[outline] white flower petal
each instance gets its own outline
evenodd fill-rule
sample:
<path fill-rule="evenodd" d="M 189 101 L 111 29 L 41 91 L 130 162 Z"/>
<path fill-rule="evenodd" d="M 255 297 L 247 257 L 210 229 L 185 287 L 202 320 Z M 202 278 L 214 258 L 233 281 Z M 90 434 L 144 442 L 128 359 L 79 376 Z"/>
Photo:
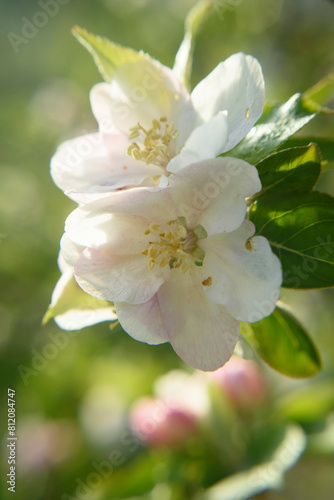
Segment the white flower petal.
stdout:
<path fill-rule="evenodd" d="M 180 153 L 169 162 L 167 169 L 169 172 L 174 173 L 187 166 L 193 163 L 218 156 L 225 148 L 228 138 L 227 114 L 224 110 L 216 115 L 207 122 L 200 125 L 193 130 Z"/>
<path fill-rule="evenodd" d="M 111 305 L 101 301 L 102 305 L 92 304 L 93 298 L 86 294 L 81 289 L 81 294 L 83 295 L 80 307 L 70 306 L 68 308 L 64 307 L 64 312 L 58 314 L 53 318 L 60 328 L 70 331 L 79 329 L 105 321 L 113 321 L 117 319 L 117 317 Z M 50 309 L 58 307 L 63 295 L 68 287 L 77 286 L 80 294 L 79 285 L 72 283 L 74 282 L 73 271 L 68 267 L 63 273 L 56 285 L 52 295 Z"/>
<path fill-rule="evenodd" d="M 78 330 L 103 322 L 108 321 L 113 321 L 117 320 L 117 317 L 110 306 L 104 309 L 88 310 L 81 310 L 72 309 L 61 315 L 56 316 L 54 320 L 61 329 L 69 331 Z"/>
<path fill-rule="evenodd" d="M 51 175 L 55 183 L 59 187 L 71 198 L 80 201 L 80 196 L 76 193 L 98 193 L 109 192 L 124 187 L 142 184 L 145 179 L 163 174 L 162 169 L 157 166 L 149 165 L 126 156 L 126 152 L 129 142 L 123 134 L 112 134 L 107 137 L 105 142 L 101 134 L 96 133 L 82 136 L 64 143 L 60 146 L 51 160 Z"/>
<path fill-rule="evenodd" d="M 73 211 L 68 217 L 65 224 L 65 229 L 67 237 L 73 242 L 79 245 L 85 246 L 98 247 L 104 244 L 106 244 L 109 238 L 109 228 L 111 224 L 112 215 L 108 213 L 94 212 L 88 212 L 85 207 L 93 205 L 94 204 L 84 205 Z"/>
<path fill-rule="evenodd" d="M 58 263 L 59 267 L 62 272 L 69 267 L 71 268 L 72 272 L 75 264 L 80 256 L 85 247 L 78 244 L 72 241 L 66 233 L 62 237 L 60 243 L 61 250 L 58 257 Z"/>
<path fill-rule="evenodd" d="M 200 281 L 188 275 L 183 275 L 177 271 L 172 273 L 172 278 L 161 286 L 157 293 L 148 303 L 132 306 L 116 303 L 116 310 L 120 322 L 129 335 L 138 340 L 157 344 L 169 340 L 177 354 L 187 363 L 202 370 L 214 370 L 221 366 L 229 359 L 232 354 L 239 335 L 239 322 L 230 316 L 224 307 L 216 304 L 207 299 Z"/>
<path fill-rule="evenodd" d="M 213 71 L 196 86 L 191 95 L 191 98 L 195 108 L 202 117 L 204 121 L 208 121 L 211 117 L 215 115 L 220 111 L 227 110 L 228 114 L 229 139 L 224 151 L 228 151 L 234 147 L 249 131 L 262 114 L 264 102 L 264 81 L 261 66 L 255 57 L 241 53 L 233 55 L 223 62 L 220 63 Z"/>
<path fill-rule="evenodd" d="M 174 220 L 178 215 L 177 208 L 168 191 L 161 188 L 135 188 L 111 193 L 107 196 L 103 196 L 90 204 L 84 205 L 73 211 L 66 220 L 65 230 L 72 241 L 80 245 L 96 248 L 103 244 L 115 245 L 115 241 L 129 241 L 133 249 L 137 248 L 136 240 L 141 243 L 139 236 L 143 236 L 150 223 L 165 223 L 170 220 Z M 129 247 L 124 243 L 125 251 Z M 120 216 L 124 216 L 120 222 Z"/>
<path fill-rule="evenodd" d="M 163 269 L 158 272 L 151 272 L 148 268 L 147 257 L 140 254 L 132 255 L 114 255 L 107 245 L 98 249 L 94 249 L 88 248 L 82 253 L 75 266 L 74 270 L 75 278 L 84 291 L 99 299 L 115 302 L 128 302 L 134 304 L 138 304 L 143 303 L 151 299 L 164 281 L 163 275 L 164 271 Z"/>
<path fill-rule="evenodd" d="M 154 297 L 147 303 L 134 306 L 116 303 L 116 310 L 121 324 L 128 334 L 135 339 L 153 344 L 170 341 L 176 353 L 187 363 L 201 370 L 214 370 L 223 365 L 232 356 L 239 334 L 239 322 L 230 316 L 224 307 L 216 304 L 207 299 L 199 280 L 195 281 L 192 277 L 182 275 L 176 270 L 170 280 L 164 283 Z"/>
<path fill-rule="evenodd" d="M 231 233 L 219 234 L 201 241 L 201 246 L 206 253 L 202 274 L 203 279 L 212 278 L 212 285 L 205 288 L 206 296 L 214 302 L 225 306 L 227 311 L 236 319 L 247 322 L 255 322 L 272 313 L 275 308 L 279 296 L 282 279 L 281 265 L 279 259 L 274 255 L 268 242 L 264 237 L 257 236 L 249 240 L 256 231 L 252 222 L 245 220 L 239 229 Z"/>
<path fill-rule="evenodd" d="M 232 355 L 239 336 L 239 322 L 232 317 L 223 306 L 218 305 L 207 299 L 200 281 L 196 280 L 190 273 L 183 275 L 176 271 L 170 280 L 165 283 L 157 293 L 160 306 L 171 344 L 176 353 L 187 363 L 199 369 L 206 371 L 212 371 L 223 365 Z"/>
<path fill-rule="evenodd" d="M 226 157 L 202 161 L 184 168 L 176 174 L 169 177 L 170 188 L 167 188 L 178 207 L 178 215 L 186 217 L 189 227 L 201 224 L 209 235 L 233 230 L 240 226 L 245 217 L 246 209 L 245 197 L 251 196 L 262 189 L 256 168 L 239 159 Z"/>
<path fill-rule="evenodd" d="M 121 325 L 125 331 L 135 339 L 142 342 L 155 345 L 167 342 L 170 340 L 169 339 L 161 312 L 157 296 L 156 293 L 150 300 L 142 304 L 136 305 L 130 304 L 123 302 L 116 302 L 115 307 Z"/>
<path fill-rule="evenodd" d="M 115 128 L 127 134 L 130 128 L 139 122 L 145 127 L 151 127 L 152 120 L 165 116 L 171 121 L 175 121 L 177 126 L 179 117 L 184 113 L 185 108 L 192 109 L 192 105 L 188 92 L 179 80 L 169 68 L 150 58 L 122 65 L 115 73 L 111 84 L 103 83 L 95 85 L 91 92 L 91 104 L 93 112 L 100 126 L 102 132 L 112 132 Z"/>

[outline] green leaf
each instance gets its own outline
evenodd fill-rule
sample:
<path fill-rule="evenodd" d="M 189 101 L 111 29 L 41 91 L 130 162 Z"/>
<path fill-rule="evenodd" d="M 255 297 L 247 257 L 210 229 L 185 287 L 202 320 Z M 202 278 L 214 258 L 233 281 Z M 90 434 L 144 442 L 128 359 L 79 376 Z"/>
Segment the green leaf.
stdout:
<path fill-rule="evenodd" d="M 318 147 L 321 153 L 322 161 L 327 161 L 334 162 L 334 141 L 332 138 L 328 138 L 309 136 L 304 136 L 300 137 L 295 137 L 287 140 L 279 149 L 286 149 L 294 147 L 305 147 L 311 143 L 315 143 Z"/>
<path fill-rule="evenodd" d="M 185 31 L 183 40 L 176 55 L 173 70 L 180 78 L 188 89 L 189 88 L 195 42 L 195 39 L 202 24 L 210 11 L 214 5 L 214 0 L 200 0 L 189 12 L 185 21 Z"/>
<path fill-rule="evenodd" d="M 150 57 L 141 51 L 139 52 L 130 48 L 124 47 L 113 42 L 104 37 L 96 36 L 90 33 L 84 29 L 77 26 L 72 27 L 72 33 L 77 39 L 88 51 L 92 56 L 100 72 L 105 80 L 109 82 L 112 80 L 115 70 L 120 66 L 126 63 L 138 61 Z"/>
<path fill-rule="evenodd" d="M 295 465 L 304 451 L 307 443 L 306 437 L 301 428 L 295 425 L 288 425 L 278 446 L 272 452 L 270 459 L 262 463 L 247 470 L 232 475 L 216 484 L 205 492 L 197 496 L 195 500 L 246 500 L 268 489 L 279 489 L 282 485 L 285 472 Z"/>
<path fill-rule="evenodd" d="M 266 156 L 274 151 L 285 141 L 304 126 L 312 119 L 316 116 L 316 109 L 308 103 L 306 103 L 301 94 L 295 94 L 287 102 L 282 105 L 275 107 L 264 117 L 264 121 L 253 127 L 247 135 L 232 151 L 228 152 L 228 156 L 232 156 L 243 159 L 254 165 Z"/>
<path fill-rule="evenodd" d="M 63 285 L 60 292 L 55 300 L 50 305 L 42 321 L 44 326 L 50 319 L 65 315 L 66 313 L 73 312 L 85 312 L 94 311 L 102 309 L 108 309 L 112 314 L 113 308 L 113 303 L 95 298 L 82 290 L 73 276 L 71 278 L 63 281 Z M 64 274 L 60 279 L 60 280 L 64 279 Z"/>
<path fill-rule="evenodd" d="M 314 105 L 318 107 L 319 111 L 320 111 L 326 114 L 333 114 L 334 110 L 327 107 L 324 107 L 333 96 L 334 94 L 334 71 L 333 71 L 308 90 L 303 94 L 305 99 Z"/>
<path fill-rule="evenodd" d="M 283 286 L 291 288 L 318 288 L 334 286 L 334 198 L 329 195 L 313 191 L 309 193 L 292 193 L 286 198 L 284 193 L 261 197 L 250 207 L 250 219 L 255 223 L 257 235 L 262 235 L 267 238 L 274 252 L 280 259 L 283 271 Z"/>
<path fill-rule="evenodd" d="M 262 189 L 260 193 L 255 196 L 259 197 L 265 194 L 270 194 L 278 192 L 284 193 L 285 196 L 293 191 L 308 191 L 312 190 L 318 179 L 321 167 L 321 156 L 318 147 L 314 144 L 308 145 L 310 146 L 287 149 L 277 153 L 272 154 L 261 161 L 256 165 L 262 185 Z"/>
<path fill-rule="evenodd" d="M 269 316 L 256 323 L 241 323 L 241 332 L 243 336 L 259 356 L 273 368 L 286 375 L 293 377 L 307 377 L 315 375 L 321 369 L 321 363 L 319 355 L 311 340 L 301 324 L 286 310 L 277 307 L 275 311 Z"/>

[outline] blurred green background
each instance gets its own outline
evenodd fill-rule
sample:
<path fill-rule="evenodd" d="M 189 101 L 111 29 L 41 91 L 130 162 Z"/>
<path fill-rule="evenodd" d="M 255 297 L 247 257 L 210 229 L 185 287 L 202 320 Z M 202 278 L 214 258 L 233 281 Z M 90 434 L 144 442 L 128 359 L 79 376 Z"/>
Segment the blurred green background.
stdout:
<path fill-rule="evenodd" d="M 75 24 L 125 45 L 144 50 L 170 67 L 183 35 L 183 24 L 186 13 L 195 2 L 191 0 L 54 0 L 52 14 L 41 16 L 43 1 L 1 0 L 2 59 L 0 109 L 1 168 L 0 173 L 0 318 L 2 467 L 2 497 L 10 498 L 6 483 L 7 465 L 7 387 L 16 390 L 16 403 L 19 463 L 16 499 L 55 500 L 74 494 L 79 480 L 83 481 L 92 470 L 92 462 L 101 460 L 120 445 L 117 441 L 119 430 L 126 427 L 128 409 L 138 397 L 151 394 L 155 379 L 175 368 L 192 371 L 179 360 L 168 344 L 154 347 L 134 341 L 119 329 L 110 330 L 106 322 L 69 336 L 52 323 L 42 328 L 41 321 L 59 274 L 56 261 L 65 218 L 75 206 L 53 184 L 49 174 L 49 161 L 57 145 L 65 140 L 97 129 L 90 110 L 88 95 L 90 88 L 102 79 L 90 57 L 71 35 L 71 26 Z M 264 73 L 268 100 L 285 101 L 294 93 L 306 90 L 329 72 L 334 66 L 334 3 L 326 0 L 257 0 L 231 1 L 217 0 L 215 10 L 199 34 L 194 61 L 193 84 L 197 83 L 222 60 L 241 50 L 260 59 Z M 264 492 L 259 498 L 280 499 L 331 500 L 334 489 L 334 389 L 333 292 L 329 291 L 283 292 L 283 296 L 309 331 L 318 346 L 323 359 L 323 372 L 313 380 L 296 382 L 265 368 L 272 398 L 260 426 L 269 428 L 278 417 L 299 423 L 309 435 L 308 448 L 300 461 L 286 476 L 286 481 L 280 492 Z M 193 494 L 229 474 L 247 468 L 247 463 L 237 459 L 230 470 L 219 463 L 209 442 L 201 437 L 195 453 L 185 450 L 156 452 L 142 449 L 133 453 L 98 487 L 81 498 L 93 499 L 142 498 L 161 500 L 194 498 Z M 318 117 L 302 134 L 333 137 L 333 117 Z M 326 170 L 319 182 L 319 189 L 334 193 L 334 179 L 331 170 Z M 213 474 L 202 482 L 196 475 L 202 461 L 204 470 L 212 463 Z M 34 29 L 29 22 L 41 25 Z M 160 483 L 166 486 L 156 490 Z"/>

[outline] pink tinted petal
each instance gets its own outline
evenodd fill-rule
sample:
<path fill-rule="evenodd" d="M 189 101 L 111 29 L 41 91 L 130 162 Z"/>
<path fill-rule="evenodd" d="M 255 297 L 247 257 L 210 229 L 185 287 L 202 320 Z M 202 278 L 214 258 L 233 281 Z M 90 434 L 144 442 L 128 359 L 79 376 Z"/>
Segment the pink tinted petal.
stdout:
<path fill-rule="evenodd" d="M 249 131 L 262 114 L 264 102 L 264 80 L 261 67 L 257 59 L 249 55 L 239 53 L 233 55 L 219 65 L 205 78 L 196 86 L 191 95 L 191 98 L 195 108 L 206 122 L 220 111 L 227 110 L 228 115 L 229 139 L 224 151 L 228 151 L 234 147 Z"/>
<path fill-rule="evenodd" d="M 239 322 L 232 318 L 223 306 L 218 305 L 207 299 L 200 281 L 189 272 L 184 275 L 176 271 L 170 280 L 164 283 L 157 293 L 161 310 L 171 344 L 176 353 L 187 363 L 199 369 L 206 371 L 212 371 L 223 365 L 232 355 L 239 336 Z"/>
<path fill-rule="evenodd" d="M 136 340 L 150 344 L 161 344 L 169 341 L 169 339 L 161 312 L 157 295 L 156 293 L 150 300 L 142 304 L 136 305 L 130 304 L 123 302 L 116 302 L 115 307 L 121 325 L 128 334 Z"/>
<path fill-rule="evenodd" d="M 221 366 L 229 359 L 232 354 L 239 335 L 239 322 L 232 318 L 223 307 L 208 300 L 204 293 L 200 282 L 181 274 L 177 270 L 172 273 L 172 278 L 163 284 L 155 296 L 147 303 L 133 306 L 126 304 L 115 303 L 116 310 L 120 323 L 130 336 L 138 340 L 152 344 L 170 341 L 176 353 L 187 363 L 202 370 L 214 370 Z"/>

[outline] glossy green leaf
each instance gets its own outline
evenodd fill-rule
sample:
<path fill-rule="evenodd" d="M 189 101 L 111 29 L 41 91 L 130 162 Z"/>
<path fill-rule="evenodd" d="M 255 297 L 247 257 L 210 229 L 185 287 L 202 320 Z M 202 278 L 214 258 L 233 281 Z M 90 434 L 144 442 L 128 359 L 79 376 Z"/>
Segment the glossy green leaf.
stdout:
<path fill-rule="evenodd" d="M 176 55 L 173 70 L 180 78 L 187 87 L 189 88 L 192 65 L 194 48 L 195 44 L 195 39 L 202 24 L 205 20 L 208 14 L 214 5 L 214 0 L 200 0 L 189 12 L 185 21 L 185 28 L 184 37 Z"/>
<path fill-rule="evenodd" d="M 273 368 L 286 375 L 293 377 L 307 377 L 315 375 L 321 367 L 321 362 L 317 351 L 311 340 L 303 327 L 290 313 L 283 309 L 277 307 L 275 311 L 269 316 L 256 323 L 242 323 L 241 328 L 241 332 L 243 336 L 259 356 Z"/>
<path fill-rule="evenodd" d="M 299 459 L 306 447 L 307 442 L 306 437 L 301 428 L 295 425 L 288 425 L 279 444 L 273 451 L 270 458 L 266 461 L 247 470 L 232 475 L 216 484 L 201 495 L 196 496 L 196 500 L 246 500 L 268 489 L 277 489 L 282 486 L 284 475 Z"/>
<path fill-rule="evenodd" d="M 328 138 L 311 136 L 304 136 L 300 137 L 294 137 L 287 140 L 278 150 L 293 148 L 291 147 L 305 147 L 311 143 L 315 143 L 318 147 L 321 153 L 322 161 L 329 161 L 334 162 L 334 141 L 332 138 Z"/>
<path fill-rule="evenodd" d="M 57 294 L 56 299 L 53 300 L 48 309 L 43 319 L 44 326 L 50 319 L 59 317 L 69 313 L 87 313 L 105 309 L 109 314 L 111 320 L 113 315 L 117 318 L 114 314 L 113 303 L 97 299 L 82 290 L 73 276 L 71 278 L 64 280 L 64 276 L 60 277 L 63 282 L 61 289 Z"/>
<path fill-rule="evenodd" d="M 266 236 L 273 250 L 280 259 L 283 270 L 283 286 L 291 288 L 318 288 L 334 286 L 334 198 L 326 194 L 313 191 L 309 193 L 290 193 L 286 198 L 284 192 L 279 194 L 264 196 L 254 203 L 250 210 L 250 218 L 256 226 L 256 234 Z"/>
<path fill-rule="evenodd" d="M 308 123 L 313 118 L 317 115 L 314 107 L 305 102 L 301 94 L 295 94 L 284 104 L 274 108 L 262 119 L 265 120 L 253 127 L 247 135 L 232 151 L 228 152 L 228 156 L 232 156 L 243 159 L 252 164 L 255 164 L 274 151 L 285 141 Z"/>
<path fill-rule="evenodd" d="M 316 183 L 320 173 L 321 165 L 321 157 L 319 149 L 314 143 L 305 147 L 293 148 L 285 150 L 272 154 L 261 161 L 256 165 L 262 185 L 262 189 L 258 196 L 279 192 L 284 194 L 284 196 L 293 191 L 310 191 Z"/>
<path fill-rule="evenodd" d="M 124 47 L 113 42 L 103 37 L 97 36 L 89 32 L 82 28 L 76 26 L 72 28 L 72 33 L 77 39 L 88 51 L 92 56 L 100 72 L 105 80 L 109 82 L 113 77 L 115 70 L 120 66 L 126 63 L 133 62 L 144 59 L 147 55 L 143 51 L 138 52 L 130 48 Z"/>

